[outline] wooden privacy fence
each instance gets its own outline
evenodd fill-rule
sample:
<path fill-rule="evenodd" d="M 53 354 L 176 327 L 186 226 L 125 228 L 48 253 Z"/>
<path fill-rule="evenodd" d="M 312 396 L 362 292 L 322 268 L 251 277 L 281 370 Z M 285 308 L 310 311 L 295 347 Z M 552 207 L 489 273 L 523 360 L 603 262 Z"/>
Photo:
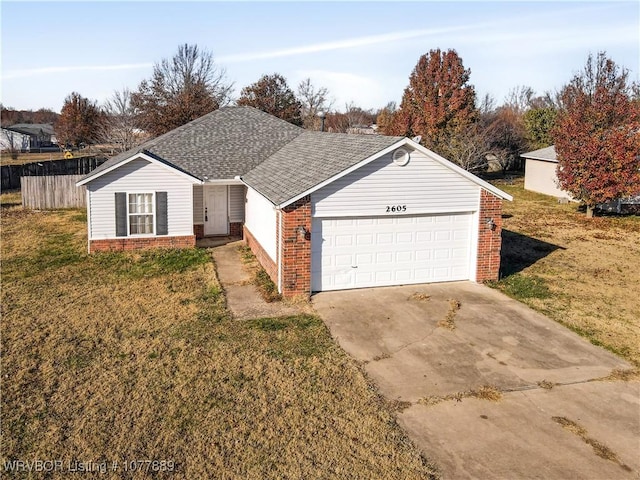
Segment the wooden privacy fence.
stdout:
<path fill-rule="evenodd" d="M 21 178 L 28 176 L 57 175 L 72 175 L 87 174 L 107 160 L 106 157 L 91 156 L 68 159 L 54 160 L 28 163 L 23 165 L 3 165 L 0 167 L 1 175 L 1 186 L 2 190 L 15 189 L 21 188 Z"/>
<path fill-rule="evenodd" d="M 85 176 L 83 175 L 52 175 L 50 176 L 30 176 L 22 177 L 22 185 L 21 189 L 22 197 L 22 204 L 24 208 L 39 209 L 76 208 L 86 207 L 86 189 L 84 186 L 76 187 L 75 183 Z"/>

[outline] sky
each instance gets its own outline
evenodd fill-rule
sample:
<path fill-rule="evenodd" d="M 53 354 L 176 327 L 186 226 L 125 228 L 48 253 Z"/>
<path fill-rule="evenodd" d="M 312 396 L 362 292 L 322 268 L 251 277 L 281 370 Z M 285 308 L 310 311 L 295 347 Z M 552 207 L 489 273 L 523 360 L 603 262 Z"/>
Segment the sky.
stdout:
<path fill-rule="evenodd" d="M 548 2 L 459 2 L 414 1 L 410 2 L 333 1 L 321 2 L 168 2 L 131 1 L 125 2 L 36 2 L 3 0 L 0 4 L 1 28 L 1 101 L 5 107 L 36 110 L 45 107 L 59 112 L 66 96 L 73 91 L 101 103 L 123 87 L 135 90 L 142 80 L 151 77 L 154 63 L 174 55 L 181 43 L 195 44 L 212 52 L 218 66 L 225 69 L 228 81 L 234 83 L 235 95 L 265 74 L 280 73 L 294 90 L 305 77 L 328 89 L 335 109 L 342 110 L 348 101 L 365 109 L 379 109 L 391 101 L 400 102 L 407 81 L 420 56 L 435 48 L 456 50 L 471 73 L 470 80 L 480 98 L 490 93 L 500 104 L 513 86 L 530 85 L 538 94 L 561 89 L 584 65 L 589 54 L 605 51 L 616 63 L 628 69 L 632 80 L 640 81 L 640 2 Z"/>

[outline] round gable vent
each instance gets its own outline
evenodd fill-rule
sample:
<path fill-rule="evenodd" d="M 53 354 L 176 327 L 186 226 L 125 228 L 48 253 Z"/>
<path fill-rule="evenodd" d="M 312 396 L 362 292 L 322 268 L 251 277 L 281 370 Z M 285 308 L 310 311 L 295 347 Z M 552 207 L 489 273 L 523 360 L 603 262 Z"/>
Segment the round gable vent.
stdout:
<path fill-rule="evenodd" d="M 404 166 L 408 164 L 410 159 L 410 155 L 408 151 L 404 148 L 400 148 L 393 152 L 392 158 L 394 163 L 400 166 Z"/>

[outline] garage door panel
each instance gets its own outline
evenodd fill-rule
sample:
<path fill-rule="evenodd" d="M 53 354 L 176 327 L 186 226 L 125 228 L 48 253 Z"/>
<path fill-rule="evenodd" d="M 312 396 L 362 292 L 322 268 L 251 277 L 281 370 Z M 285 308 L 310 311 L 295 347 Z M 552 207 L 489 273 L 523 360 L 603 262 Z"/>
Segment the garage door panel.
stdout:
<path fill-rule="evenodd" d="M 367 254 L 357 254 L 356 257 L 356 262 L 355 262 L 357 266 L 363 265 L 363 266 L 375 264 L 374 260 L 374 256 L 371 252 Z"/>
<path fill-rule="evenodd" d="M 393 233 L 378 233 L 376 236 L 376 243 L 378 246 L 383 245 L 389 245 L 393 244 L 393 241 L 394 237 Z"/>
<path fill-rule="evenodd" d="M 312 229 L 312 289 L 316 291 L 443 281 L 464 280 L 469 278 L 469 268 L 471 237 L 471 214 L 455 214 L 451 215 L 437 215 L 327 219 L 314 218 Z"/>
<path fill-rule="evenodd" d="M 377 252 L 376 255 L 375 260 L 377 264 L 393 263 L 393 253 L 391 252 Z"/>
<path fill-rule="evenodd" d="M 353 255 L 349 254 L 336 254 L 338 255 L 334 255 L 335 263 L 334 261 L 334 266 L 338 268 L 343 267 L 347 267 L 351 268 L 352 263 Z"/>
<path fill-rule="evenodd" d="M 374 235 L 372 234 L 357 234 L 356 237 L 356 244 L 359 246 L 373 245 L 374 243 Z"/>
<path fill-rule="evenodd" d="M 409 243 L 413 242 L 413 236 L 412 232 L 398 232 L 396 236 L 396 242 L 399 243 Z"/>
<path fill-rule="evenodd" d="M 433 241 L 432 232 L 422 231 L 420 231 L 416 233 L 416 241 L 420 243 L 421 242 L 429 242 Z"/>

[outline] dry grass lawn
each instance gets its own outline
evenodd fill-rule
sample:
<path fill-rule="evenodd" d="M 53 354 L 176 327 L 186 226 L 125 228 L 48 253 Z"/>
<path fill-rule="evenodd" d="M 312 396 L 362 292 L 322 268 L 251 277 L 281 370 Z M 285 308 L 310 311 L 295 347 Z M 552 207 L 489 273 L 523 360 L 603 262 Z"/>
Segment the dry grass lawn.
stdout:
<path fill-rule="evenodd" d="M 522 180 L 512 185 L 496 184 L 514 196 L 514 202 L 504 202 L 504 218 L 502 267 L 505 277 L 495 286 L 584 336 L 594 343 L 616 352 L 640 368 L 640 216 L 586 218 L 575 203 L 561 205 L 553 198 L 524 190 Z"/>
<path fill-rule="evenodd" d="M 16 200 L 10 195 L 3 195 L 2 224 L 2 406 L 1 410 L 2 442 L 0 460 L 52 460 L 119 463 L 119 471 L 109 471 L 99 478 L 144 478 L 160 476 L 178 479 L 211 478 L 263 479 L 268 478 L 383 478 L 387 479 L 434 478 L 435 470 L 397 426 L 390 406 L 379 397 L 358 366 L 334 343 L 322 322 L 312 315 L 238 322 L 230 319 L 207 252 L 198 250 L 86 255 L 85 214 L 78 210 L 34 212 L 8 205 Z M 123 462 L 137 460 L 174 461 L 173 474 L 123 473 Z M 70 473 L 60 470 L 50 478 L 67 478 Z M 24 473 L 21 478 L 41 478 Z"/>
<path fill-rule="evenodd" d="M 29 153 L 18 153 L 15 159 L 9 152 L 2 152 L 0 155 L 0 165 L 20 165 L 28 163 L 35 162 L 64 159 L 64 152 Z"/>

